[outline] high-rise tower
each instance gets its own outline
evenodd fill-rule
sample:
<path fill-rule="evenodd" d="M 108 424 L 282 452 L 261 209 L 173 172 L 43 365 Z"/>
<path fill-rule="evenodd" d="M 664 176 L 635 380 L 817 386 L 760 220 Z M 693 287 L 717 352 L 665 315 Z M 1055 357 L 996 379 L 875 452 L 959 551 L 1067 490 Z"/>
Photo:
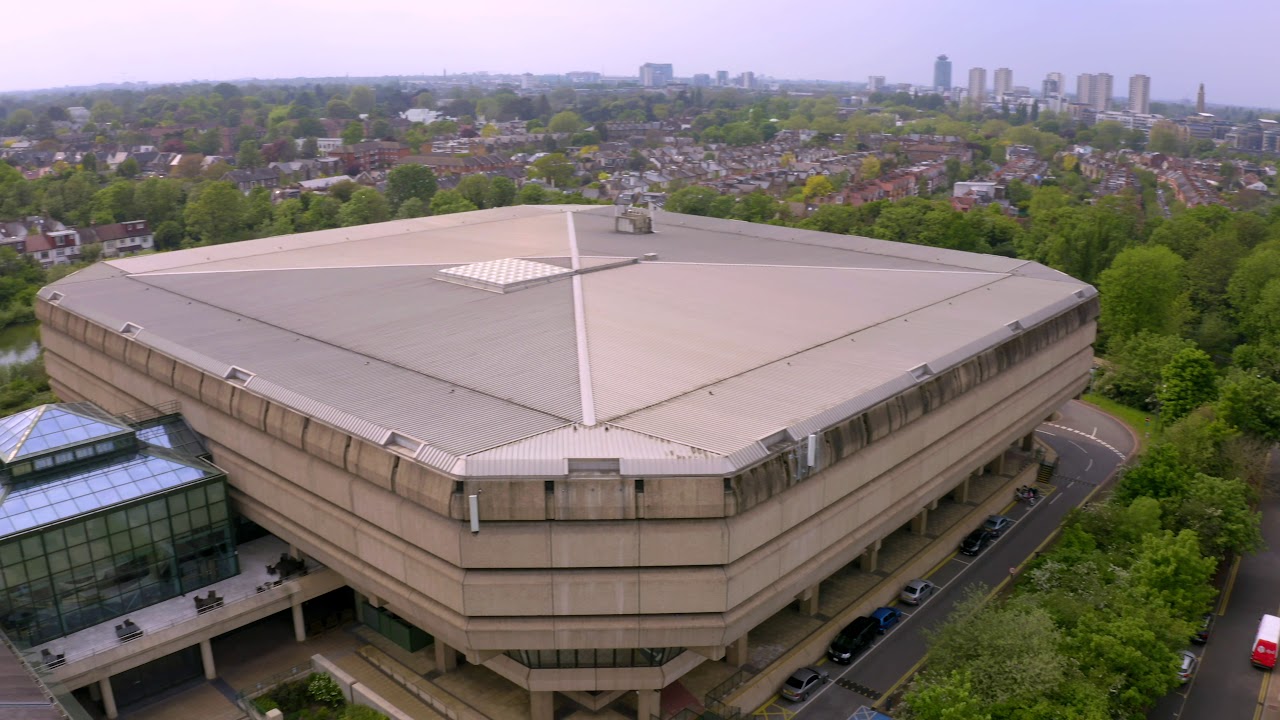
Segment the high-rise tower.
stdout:
<path fill-rule="evenodd" d="M 934 76 L 933 84 L 935 88 L 944 91 L 950 90 L 952 86 L 952 65 L 947 55 L 944 54 L 937 57 L 934 64 Z"/>
<path fill-rule="evenodd" d="M 1128 110 L 1133 113 L 1144 114 L 1150 114 L 1150 80 L 1149 76 L 1139 74 L 1131 77 L 1129 83 Z"/>
<path fill-rule="evenodd" d="M 1006 95 L 1011 93 L 1013 88 L 1013 78 L 1011 69 L 1007 68 L 999 68 L 995 70 L 993 89 L 994 98 L 998 101 Z"/>
<path fill-rule="evenodd" d="M 969 72 L 968 92 L 969 102 L 980 107 L 986 102 L 986 70 L 983 68 L 972 68 Z"/>
<path fill-rule="evenodd" d="M 1205 88 L 1203 83 L 1200 83 L 1197 96 L 1196 109 L 1197 113 L 1206 113 L 1205 98 Z"/>

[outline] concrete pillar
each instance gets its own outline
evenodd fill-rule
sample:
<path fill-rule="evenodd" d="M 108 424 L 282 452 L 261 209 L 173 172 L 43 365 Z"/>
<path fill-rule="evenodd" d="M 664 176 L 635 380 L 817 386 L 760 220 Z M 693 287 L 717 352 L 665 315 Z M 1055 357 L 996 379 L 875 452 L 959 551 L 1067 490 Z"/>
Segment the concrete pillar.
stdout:
<path fill-rule="evenodd" d="M 959 503 L 968 503 L 969 499 L 970 480 L 971 476 L 967 476 L 964 480 L 951 491 L 952 499 Z"/>
<path fill-rule="evenodd" d="M 1023 452 L 1031 452 L 1034 447 L 1034 432 L 1028 434 L 1021 439 L 1020 447 Z"/>
<path fill-rule="evenodd" d="M 927 505 L 926 504 L 926 509 L 932 511 L 937 509 L 939 502 L 938 498 L 932 501 Z"/>
<path fill-rule="evenodd" d="M 115 720 L 119 715 L 110 681 L 110 677 L 105 677 L 98 682 L 106 715 L 109 720 Z"/>
<path fill-rule="evenodd" d="M 928 508 L 922 508 L 918 514 L 911 519 L 911 533 L 919 535 L 923 535 L 927 534 L 928 528 Z"/>
<path fill-rule="evenodd" d="M 303 609 L 300 597 L 300 595 L 294 595 L 292 607 L 292 617 L 295 634 L 295 638 L 297 642 L 304 642 L 306 639 L 306 632 Z"/>
<path fill-rule="evenodd" d="M 878 554 L 882 546 L 882 540 L 877 540 L 865 549 L 859 560 L 860 564 L 860 568 L 863 572 L 872 573 L 877 572 L 878 566 Z"/>
<path fill-rule="evenodd" d="M 458 664 L 457 651 L 453 648 L 440 640 L 436 638 L 434 644 L 434 649 L 436 668 L 439 673 L 446 673 L 455 670 Z"/>
<path fill-rule="evenodd" d="M 992 464 L 993 466 L 993 473 L 997 475 L 1001 475 L 1004 473 L 1005 463 L 1005 456 L 1003 452 L 995 458 Z"/>
<path fill-rule="evenodd" d="M 819 605 L 820 583 L 805 590 L 798 598 L 800 602 L 800 612 L 811 617 L 815 616 L 819 614 Z"/>
<path fill-rule="evenodd" d="M 203 668 L 206 679 L 213 680 L 217 677 L 215 662 L 210 640 L 206 639 L 200 641 L 199 645 L 200 649 Z"/>
<path fill-rule="evenodd" d="M 643 689 L 637 691 L 638 697 L 637 703 L 638 707 L 637 714 L 637 720 L 651 720 L 654 718 L 661 718 L 660 691 L 655 689 Z"/>
<path fill-rule="evenodd" d="M 554 695 L 553 691 L 530 691 L 531 711 L 531 720 L 554 720 Z"/>
<path fill-rule="evenodd" d="M 749 633 L 745 633 L 726 647 L 725 661 L 729 664 L 736 667 L 741 667 L 745 665 L 749 658 L 749 646 L 748 641 Z"/>

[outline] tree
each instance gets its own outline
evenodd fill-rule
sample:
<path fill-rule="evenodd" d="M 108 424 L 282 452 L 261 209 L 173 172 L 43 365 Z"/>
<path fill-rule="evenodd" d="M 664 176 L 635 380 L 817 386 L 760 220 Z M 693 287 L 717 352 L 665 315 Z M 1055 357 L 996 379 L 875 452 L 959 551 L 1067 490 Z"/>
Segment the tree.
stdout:
<path fill-rule="evenodd" d="M 355 191 L 347 202 L 343 204 L 338 216 L 339 224 L 343 227 L 383 222 L 390 218 L 390 208 L 384 196 L 376 190 L 371 188 L 362 188 Z"/>
<path fill-rule="evenodd" d="M 189 233 L 199 241 L 210 244 L 227 242 L 237 239 L 237 234 L 241 228 L 244 197 L 233 183 L 222 181 L 215 181 L 204 184 L 193 199 L 189 201 L 184 212 L 185 224 Z"/>
<path fill-rule="evenodd" d="M 257 141 L 248 140 L 241 143 L 236 158 L 236 165 L 238 169 L 253 169 L 265 166 L 265 160 Z"/>
<path fill-rule="evenodd" d="M 1175 529 L 1186 529 L 1194 532 L 1200 543 L 1200 552 L 1208 558 L 1222 558 L 1231 553 L 1243 554 L 1255 551 L 1262 545 L 1260 526 L 1260 513 L 1253 510 L 1254 494 L 1246 483 L 1237 479 L 1225 479 L 1198 472 L 1186 485 L 1183 495 L 1166 501 L 1169 524 Z"/>
<path fill-rule="evenodd" d="M 411 197 L 400 204 L 399 208 L 396 212 L 395 219 L 409 219 L 421 217 L 428 215 L 430 211 L 427 204 L 421 198 L 415 197 Z"/>
<path fill-rule="evenodd" d="M 135 178 L 141 171 L 138 161 L 133 157 L 128 157 L 117 166 L 116 173 L 119 177 L 129 179 Z"/>
<path fill-rule="evenodd" d="M 1101 310 L 1100 324 L 1110 339 L 1128 338 L 1143 330 L 1161 334 L 1178 334 L 1187 317 L 1187 297 L 1185 289 L 1184 261 L 1169 249 L 1161 246 L 1145 246 L 1123 250 L 1100 276 Z"/>
<path fill-rule="evenodd" d="M 706 216 L 710 215 L 713 202 L 720 196 L 718 192 L 710 188 L 699 186 L 690 186 L 678 190 L 670 194 L 664 207 L 666 211 L 686 214 Z"/>
<path fill-rule="evenodd" d="M 882 165 L 880 159 L 874 156 L 868 156 L 862 160 L 859 170 L 859 174 L 862 179 L 867 180 L 875 179 L 879 177 L 882 171 Z"/>
<path fill-rule="evenodd" d="M 470 174 L 460 180 L 456 188 L 457 192 L 479 209 L 487 208 L 486 202 L 491 188 L 491 180 L 483 174 Z"/>
<path fill-rule="evenodd" d="M 429 203 L 436 192 L 438 185 L 436 177 L 430 168 L 422 165 L 405 164 L 397 166 L 389 171 L 387 178 L 386 196 L 392 210 L 398 210 L 402 203 L 412 198 L 417 198 L 425 204 Z"/>
<path fill-rule="evenodd" d="M 547 125 L 548 131 L 554 133 L 563 133 L 572 134 L 580 132 L 586 126 L 582 119 L 577 113 L 566 110 L 553 115 Z"/>
<path fill-rule="evenodd" d="M 1176 422 L 1201 406 L 1210 402 L 1216 397 L 1216 372 L 1212 359 L 1204 352 L 1196 348 L 1185 348 L 1177 353 L 1161 372 L 1162 383 L 1157 395 L 1161 403 L 1162 421 L 1166 423 Z"/>
<path fill-rule="evenodd" d="M 516 205 L 538 205 L 547 203 L 549 194 L 545 188 L 541 185 L 536 183 L 526 183 L 518 190 L 515 200 Z"/>
<path fill-rule="evenodd" d="M 340 136 L 344 145 L 353 145 L 361 142 L 364 138 L 364 126 L 360 121 L 351 120 L 344 128 Z"/>
<path fill-rule="evenodd" d="M 93 224 L 107 224 L 129 220 L 137 219 L 138 213 L 136 202 L 136 188 L 135 184 L 122 179 L 117 179 L 95 193 L 91 202 Z"/>
<path fill-rule="evenodd" d="M 363 85 L 357 85 L 351 88 L 347 102 L 354 110 L 357 114 L 366 114 L 373 111 L 375 104 L 375 92 L 370 88 Z"/>
<path fill-rule="evenodd" d="M 835 189 L 830 180 L 824 175 L 815 175 L 807 178 L 803 191 L 803 196 L 806 201 L 828 196 L 834 194 Z"/>
<path fill-rule="evenodd" d="M 440 215 L 477 210 L 476 206 L 455 190 L 448 190 L 437 193 L 432 199 L 430 205 L 432 215 Z"/>
<path fill-rule="evenodd" d="M 325 109 L 325 117 L 332 119 L 353 119 L 357 117 L 355 109 L 347 102 L 341 99 L 336 98 L 329 101 Z"/>
<path fill-rule="evenodd" d="M 510 206 L 514 201 L 517 192 L 517 188 L 512 180 L 503 176 L 495 176 L 492 180 L 483 206 L 491 208 Z"/>
<path fill-rule="evenodd" d="M 310 231 L 334 228 L 339 226 L 339 214 L 341 210 L 342 204 L 337 198 L 328 196 L 313 197 L 303 217 L 305 226 Z"/>
<path fill-rule="evenodd" d="M 1244 433 L 1273 442 L 1280 441 L 1280 383 L 1268 378 L 1237 370 L 1230 375 L 1221 387 L 1218 405 L 1219 413 L 1223 420 Z"/>
<path fill-rule="evenodd" d="M 945 676 L 934 672 L 926 672 L 919 682 L 903 697 L 908 720 L 991 720 L 992 716 L 986 704 L 974 691 L 972 673 L 967 669 L 955 670 Z"/>
<path fill-rule="evenodd" d="M 575 164 L 562 153 L 557 152 L 547 154 L 530 164 L 527 171 L 531 178 L 548 180 L 555 187 L 560 188 L 569 185 L 573 178 L 576 168 Z"/>
<path fill-rule="evenodd" d="M 318 156 L 318 139 L 314 136 L 308 136 L 303 141 L 300 151 L 300 157 L 307 159 L 312 159 Z"/>
<path fill-rule="evenodd" d="M 1132 337 L 1115 339 L 1110 345 L 1108 356 L 1110 363 L 1095 383 L 1095 388 L 1101 393 L 1130 406 L 1153 408 L 1158 388 L 1162 380 L 1162 370 L 1180 350 L 1194 346 L 1191 342 L 1177 336 L 1156 334 L 1148 331 L 1141 331 Z"/>

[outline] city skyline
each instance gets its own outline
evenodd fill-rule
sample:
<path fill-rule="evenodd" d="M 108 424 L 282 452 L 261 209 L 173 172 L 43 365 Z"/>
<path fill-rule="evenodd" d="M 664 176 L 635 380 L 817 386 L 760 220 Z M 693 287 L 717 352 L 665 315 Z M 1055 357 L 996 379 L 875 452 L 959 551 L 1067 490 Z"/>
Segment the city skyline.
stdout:
<path fill-rule="evenodd" d="M 163 63 L 151 52 L 103 53 L 88 64 L 73 54 L 48 53 L 0 79 L 0 92 L 114 83 L 356 76 L 367 77 L 480 71 L 543 74 L 585 70 L 632 77 L 643 62 L 672 63 L 679 78 L 724 69 L 777 78 L 860 82 L 870 75 L 884 75 L 889 83 L 931 84 L 933 58 L 945 52 L 957 67 L 1011 68 L 1016 76 L 1028 80 L 1056 70 L 1071 76 L 1100 69 L 1120 79 L 1143 73 L 1159 80 L 1154 99 L 1194 99 L 1199 82 L 1205 82 L 1214 103 L 1267 107 L 1280 106 L 1280 83 L 1261 60 L 1221 53 L 1171 53 L 1166 50 L 1218 34 L 1229 34 L 1238 48 L 1266 47 L 1280 14 L 1280 7 L 1258 0 L 1245 0 L 1239 10 L 1253 19 L 1247 24 L 1186 8 L 1164 6 L 1143 0 L 1118 7 L 1098 0 L 1085 0 L 1070 9 L 1074 17 L 1105 17 L 1108 22 L 1088 24 L 1088 37 L 1070 29 L 1060 12 L 997 0 L 986 8 L 1002 19 L 997 24 L 960 14 L 942 0 L 925 0 L 908 8 L 821 0 L 811 11 L 829 26 L 872 23 L 886 31 L 865 34 L 835 62 L 812 63 L 813 33 L 779 33 L 772 24 L 756 22 L 753 8 L 721 3 L 692 4 L 654 0 L 646 11 L 648 17 L 682 17 L 620 50 L 600 28 L 633 26 L 634 18 L 621 7 L 561 18 L 516 3 L 495 2 L 482 44 L 470 33 L 438 33 L 427 46 L 422 41 L 424 28 L 466 27 L 476 21 L 470 8 L 392 2 L 367 18 L 378 25 L 377 40 L 358 45 L 358 52 L 320 53 L 287 50 L 293 43 L 263 43 L 255 33 L 245 32 L 246 20 L 305 38 L 333 31 L 332 20 L 350 9 L 334 0 L 316 0 L 304 6 L 296 0 L 267 4 L 230 0 L 214 15 L 196 6 L 170 6 L 152 29 L 200 28 L 199 37 L 219 39 L 216 51 L 165 50 Z M 123 17 L 157 17 L 142 0 L 122 0 L 109 6 L 82 0 L 68 0 L 65 29 L 120 26 Z M 15 27 L 39 27 L 49 19 L 44 9 L 20 4 L 7 17 Z M 574 41 L 544 41 L 552 33 Z M 900 25 L 910 32 L 887 31 Z"/>

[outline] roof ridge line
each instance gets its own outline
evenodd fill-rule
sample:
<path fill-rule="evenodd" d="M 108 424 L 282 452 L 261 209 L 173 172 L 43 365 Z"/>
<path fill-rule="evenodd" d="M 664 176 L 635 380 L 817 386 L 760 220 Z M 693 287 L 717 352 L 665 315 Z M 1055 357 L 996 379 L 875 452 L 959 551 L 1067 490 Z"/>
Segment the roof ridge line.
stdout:
<path fill-rule="evenodd" d="M 570 253 L 572 276 L 571 281 L 573 300 L 582 418 L 582 424 L 588 427 L 593 427 L 597 424 L 593 391 L 593 385 L 587 339 L 584 298 L 583 294 L 580 259 L 573 216 L 573 211 L 565 212 Z"/>

